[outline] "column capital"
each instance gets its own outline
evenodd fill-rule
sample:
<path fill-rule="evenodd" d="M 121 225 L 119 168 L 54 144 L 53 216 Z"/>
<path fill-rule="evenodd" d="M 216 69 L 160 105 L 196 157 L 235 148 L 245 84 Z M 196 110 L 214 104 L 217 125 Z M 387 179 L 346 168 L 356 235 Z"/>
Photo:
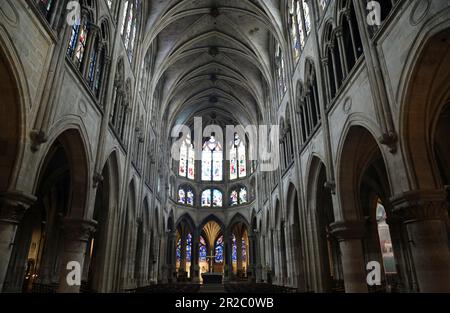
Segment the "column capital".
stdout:
<path fill-rule="evenodd" d="M 418 221 L 431 220 L 441 220 L 447 223 L 448 217 L 448 212 L 449 204 L 447 200 L 447 195 L 445 190 L 431 190 L 426 191 L 422 190 L 416 190 L 403 193 L 392 198 L 391 200 L 394 216 L 405 223 L 410 223 Z"/>
<path fill-rule="evenodd" d="M 360 220 L 351 220 L 347 221 L 340 221 L 330 224 L 331 234 L 335 237 L 340 241 L 352 239 L 360 239 L 364 236 L 365 230 L 365 222 Z"/>
<path fill-rule="evenodd" d="M 37 199 L 35 196 L 29 195 L 24 193 L 20 191 L 12 191 L 10 192 L 0 193 L 0 221 L 3 221 L 17 224 L 21 221 L 26 211 Z"/>
<path fill-rule="evenodd" d="M 74 241 L 85 241 L 87 242 L 92 235 L 96 230 L 97 226 L 97 222 L 93 220 L 88 220 L 73 218 L 64 218 L 62 227 L 64 236 L 67 240 Z"/>

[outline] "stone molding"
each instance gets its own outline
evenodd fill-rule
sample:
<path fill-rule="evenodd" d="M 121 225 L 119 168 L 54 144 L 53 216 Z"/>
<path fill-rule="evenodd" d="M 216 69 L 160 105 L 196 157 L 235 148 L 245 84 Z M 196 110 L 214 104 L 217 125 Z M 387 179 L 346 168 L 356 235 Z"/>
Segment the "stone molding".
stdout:
<path fill-rule="evenodd" d="M 87 220 L 72 218 L 64 218 L 62 227 L 65 239 L 71 241 L 86 241 L 86 243 L 95 232 L 97 227 L 97 222 L 93 220 Z"/>
<path fill-rule="evenodd" d="M 34 204 L 37 199 L 35 196 L 29 195 L 19 191 L 11 191 L 13 192 L 0 193 L 0 221 L 12 223 L 16 224 L 20 223 L 26 211 L 30 206 Z"/>
<path fill-rule="evenodd" d="M 361 220 L 350 220 L 348 221 L 340 221 L 330 224 L 331 234 L 340 241 L 355 239 L 360 239 L 364 237 L 365 231 L 365 222 Z"/>
<path fill-rule="evenodd" d="M 448 219 L 448 212 L 449 204 L 446 198 L 446 192 L 438 190 L 439 191 L 413 191 L 404 193 L 391 199 L 393 210 L 394 218 L 401 220 L 404 223 L 409 223 L 428 220 L 441 220 L 447 223 Z"/>

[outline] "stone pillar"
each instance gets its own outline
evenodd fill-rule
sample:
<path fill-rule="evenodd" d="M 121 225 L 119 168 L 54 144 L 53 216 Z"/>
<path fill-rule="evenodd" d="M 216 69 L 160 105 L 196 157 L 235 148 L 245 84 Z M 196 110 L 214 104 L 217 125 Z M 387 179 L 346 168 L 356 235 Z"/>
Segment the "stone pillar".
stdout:
<path fill-rule="evenodd" d="M 167 263 L 166 267 L 167 281 L 168 283 L 172 283 L 176 278 L 176 262 L 175 264 L 176 256 L 176 247 L 175 243 L 176 237 L 176 233 L 173 231 L 168 234 L 167 249 L 166 254 L 167 252 Z"/>
<path fill-rule="evenodd" d="M 343 273 L 344 277 L 345 291 L 348 293 L 368 293 L 368 288 L 366 280 L 366 275 L 363 250 L 362 245 L 362 240 L 364 233 L 364 221 L 340 221 L 330 225 L 334 237 L 339 241 L 342 258 Z"/>
<path fill-rule="evenodd" d="M 191 256 L 191 262 L 190 273 L 191 281 L 194 283 L 199 283 L 200 281 L 199 274 L 200 276 L 199 257 L 199 237 L 200 235 L 196 232 L 194 232 L 193 235 L 192 239 Z"/>
<path fill-rule="evenodd" d="M 17 229 L 20 222 L 21 222 L 26 211 L 37 199 L 33 196 L 27 195 L 20 192 L 11 192 L 9 193 L 0 194 L 0 292 L 2 291 L 13 247 Z"/>
<path fill-rule="evenodd" d="M 225 243 L 224 241 L 225 265 L 224 282 L 229 281 L 231 281 L 233 276 L 232 261 L 232 242 L 233 236 L 228 234 L 224 236 Z"/>
<path fill-rule="evenodd" d="M 186 247 L 187 241 L 186 234 L 182 233 L 184 234 L 181 234 L 181 243 L 180 256 L 180 260 L 179 275 L 182 274 L 184 275 L 186 271 Z"/>
<path fill-rule="evenodd" d="M 450 292 L 450 251 L 448 243 L 447 225 L 448 221 L 448 203 L 446 199 L 446 195 L 444 191 L 413 191 L 400 195 L 392 200 L 392 204 L 394 208 L 394 214 L 402 220 L 406 227 L 413 266 L 416 274 L 419 292 Z"/>
<path fill-rule="evenodd" d="M 68 284 L 67 277 L 74 268 L 67 268 L 70 262 L 78 262 L 81 270 L 83 269 L 85 255 L 88 243 L 89 240 L 95 231 L 97 226 L 97 222 L 90 220 L 86 220 L 71 218 L 65 218 L 63 221 L 63 231 L 64 241 L 61 267 L 60 282 L 58 290 L 58 293 L 79 293 L 80 289 L 80 285 L 71 286 Z"/>

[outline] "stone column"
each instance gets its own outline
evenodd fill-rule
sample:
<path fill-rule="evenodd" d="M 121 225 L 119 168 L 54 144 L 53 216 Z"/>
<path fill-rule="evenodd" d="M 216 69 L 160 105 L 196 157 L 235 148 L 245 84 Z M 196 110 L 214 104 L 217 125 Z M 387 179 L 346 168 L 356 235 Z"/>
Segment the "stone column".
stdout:
<path fill-rule="evenodd" d="M 167 249 L 166 254 L 167 252 L 167 263 L 166 267 L 167 273 L 167 279 L 168 283 L 172 283 L 176 278 L 176 262 L 175 264 L 176 256 L 176 249 L 175 247 L 176 233 L 173 231 L 168 234 Z"/>
<path fill-rule="evenodd" d="M 368 292 L 368 288 L 366 280 L 366 276 L 362 244 L 362 240 L 364 233 L 364 221 L 342 221 L 331 224 L 332 233 L 337 239 L 339 241 L 342 258 L 343 273 L 344 277 L 345 291 L 348 293 L 364 293 Z"/>
<path fill-rule="evenodd" d="M 393 199 L 394 214 L 402 220 L 406 227 L 413 266 L 416 274 L 419 292 L 450 292 L 450 251 L 448 243 L 447 225 L 448 221 L 448 203 L 446 199 L 446 195 L 444 191 L 412 191 L 401 195 Z"/>
<path fill-rule="evenodd" d="M 225 265 L 225 269 L 224 282 L 229 281 L 231 281 L 233 276 L 232 261 L 232 242 L 233 236 L 228 234 L 227 233 L 224 237 L 225 243 L 224 241 Z"/>
<path fill-rule="evenodd" d="M 95 231 L 98 223 L 92 220 L 87 220 L 72 218 L 64 218 L 62 227 L 63 227 L 64 244 L 61 267 L 60 282 L 58 290 L 58 293 L 79 293 L 80 289 L 80 285 L 76 285 L 70 286 L 67 279 L 73 270 L 72 267 L 67 268 L 70 262 L 77 262 L 81 271 L 83 268 L 85 255 L 88 243 L 89 240 Z"/>
<path fill-rule="evenodd" d="M 191 262 L 190 273 L 191 281 L 194 283 L 198 283 L 200 282 L 199 273 L 200 275 L 199 260 L 199 237 L 200 235 L 196 232 L 194 232 L 193 235 L 192 239 L 191 256 Z"/>
<path fill-rule="evenodd" d="M 180 255 L 180 259 L 179 276 L 180 274 L 180 273 L 184 275 L 186 271 L 186 247 L 187 241 L 186 234 L 183 233 L 181 236 L 181 244 Z"/>
<path fill-rule="evenodd" d="M 0 194 L 0 292 L 2 291 L 4 282 L 6 275 L 12 251 L 13 250 L 16 233 L 19 223 L 21 222 L 26 211 L 37 199 L 33 196 L 27 195 L 20 192 L 10 192 L 8 193 Z"/>

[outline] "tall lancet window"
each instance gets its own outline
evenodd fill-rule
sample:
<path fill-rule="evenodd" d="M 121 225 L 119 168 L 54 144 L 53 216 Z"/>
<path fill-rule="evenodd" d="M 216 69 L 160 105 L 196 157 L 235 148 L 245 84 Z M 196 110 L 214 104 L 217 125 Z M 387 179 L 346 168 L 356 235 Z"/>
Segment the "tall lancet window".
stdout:
<path fill-rule="evenodd" d="M 246 162 L 247 161 L 246 154 L 246 147 L 244 141 L 240 139 L 238 134 L 235 134 L 235 138 L 232 146 L 230 150 L 230 179 L 233 180 L 246 177 L 247 173 L 247 169 Z"/>
<path fill-rule="evenodd" d="M 192 144 L 190 136 L 188 136 L 184 144 L 181 145 L 180 150 L 179 172 L 179 176 L 183 177 L 187 177 L 188 179 L 193 180 L 195 179 L 195 154 L 194 147 Z"/>
<path fill-rule="evenodd" d="M 209 140 L 205 142 L 203 147 L 202 158 L 202 181 L 221 181 L 223 178 L 223 150 L 221 145 L 212 135 Z"/>
<path fill-rule="evenodd" d="M 122 24 L 121 33 L 128 56 L 131 63 L 134 57 L 134 49 L 135 47 L 138 29 L 139 17 L 141 6 L 141 0 L 128 0 L 125 2 L 124 9 L 122 19 Z"/>

